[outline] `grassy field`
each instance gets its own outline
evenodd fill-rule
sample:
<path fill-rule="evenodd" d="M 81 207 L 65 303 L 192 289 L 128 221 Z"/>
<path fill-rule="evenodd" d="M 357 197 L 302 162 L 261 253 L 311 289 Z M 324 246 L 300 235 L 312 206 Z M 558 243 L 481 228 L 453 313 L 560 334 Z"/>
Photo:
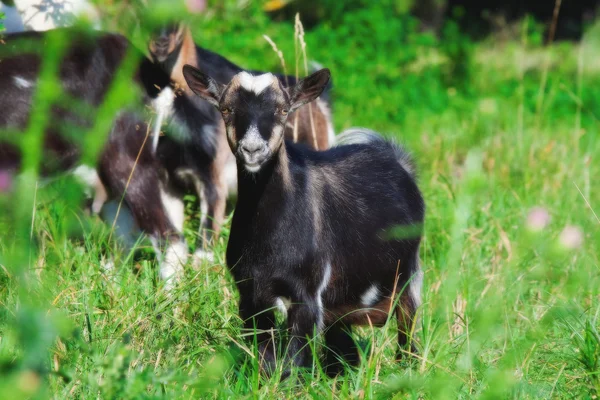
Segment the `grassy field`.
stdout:
<path fill-rule="evenodd" d="M 354 334 L 364 352 L 361 367 L 333 380 L 325 377 L 317 363 L 311 373 L 279 383 L 277 375 L 270 379 L 259 376 L 253 347 L 246 345 L 237 314 L 237 292 L 224 264 L 227 228 L 215 248 L 216 264 L 186 268 L 186 280 L 168 296 L 162 290 L 151 254 L 136 256 L 121 253 L 117 269 L 109 274 L 101 268 L 102 255 L 113 250 L 108 227 L 76 210 L 78 195 L 69 181 L 36 191 L 35 177 L 25 176 L 15 184 L 15 192 L 0 195 L 0 398 L 387 398 L 596 398 L 600 389 L 600 251 L 599 188 L 595 179 L 600 175 L 598 134 L 600 110 L 599 30 L 591 28 L 582 42 L 541 47 L 535 25 L 525 20 L 513 40 L 472 43 L 450 25 L 441 40 L 417 32 L 409 18 L 386 19 L 385 10 L 376 8 L 346 14 L 341 21 L 327 22 L 306 33 L 309 57 L 332 69 L 334 82 L 334 117 L 337 131 L 362 124 L 402 141 L 413 153 L 419 167 L 419 181 L 428 207 L 421 255 L 424 272 L 424 300 L 416 333 L 419 351 L 414 358 L 395 363 L 395 321 L 382 329 L 360 329 Z M 204 18 L 193 27 L 198 43 L 250 68 L 280 69 L 279 61 L 262 35 L 267 33 L 285 53 L 289 72 L 294 72 L 293 23 L 269 21 L 258 9 Z M 187 235 L 193 244 L 195 215 L 190 210 Z M 252 24 L 248 24 L 245 13 L 252 13 Z"/>

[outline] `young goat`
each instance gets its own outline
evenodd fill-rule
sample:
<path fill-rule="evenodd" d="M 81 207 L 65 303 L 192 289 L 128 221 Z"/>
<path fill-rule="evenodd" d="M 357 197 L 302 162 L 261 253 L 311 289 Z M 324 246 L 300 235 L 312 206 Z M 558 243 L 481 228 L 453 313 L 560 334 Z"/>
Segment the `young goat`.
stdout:
<path fill-rule="evenodd" d="M 235 160 L 228 148 L 223 121 L 217 111 L 208 103 L 191 92 L 184 79 L 182 69 L 185 64 L 189 64 L 212 76 L 218 83 L 225 84 L 243 69 L 221 56 L 198 46 L 194 43 L 190 29 L 183 24 L 168 24 L 156 30 L 149 43 L 149 50 L 154 63 L 161 66 L 170 77 L 170 86 L 162 92 L 168 94 L 170 87 L 176 95 L 169 106 L 170 110 L 165 111 L 169 118 L 166 130 L 168 134 L 160 138 L 157 149 L 157 155 L 183 189 L 194 191 L 200 199 L 201 219 L 201 230 L 197 246 L 196 257 L 210 259 L 211 255 L 204 248 L 219 231 L 225 215 L 226 197 L 237 189 L 235 169 Z M 297 136 L 298 141 L 314 148 L 325 149 L 332 145 L 334 138 L 329 104 L 319 98 L 316 103 L 300 109 L 290 117 L 285 129 L 286 137 L 290 140 Z M 281 81 L 295 83 L 295 78 L 290 76 L 278 76 Z"/>
<path fill-rule="evenodd" d="M 271 74 L 253 76 L 245 72 L 238 74 L 225 86 L 190 66 L 184 66 L 183 73 L 191 89 L 220 110 L 225 123 L 229 144 L 237 162 L 238 184 L 238 199 L 234 213 L 227 250 L 227 263 L 236 281 L 240 294 L 239 312 L 247 328 L 257 327 L 261 365 L 269 371 L 274 367 L 276 355 L 269 330 L 276 324 L 272 308 L 284 308 L 287 312 L 287 324 L 291 337 L 287 354 L 296 366 L 311 365 L 311 351 L 308 344 L 314 329 L 325 334 L 329 372 L 337 372 L 340 367 L 339 357 L 352 365 L 357 363 L 359 354 L 348 331 L 352 325 L 365 324 L 382 325 L 391 311 L 396 311 L 399 325 L 398 340 L 400 346 L 407 345 L 420 301 L 422 278 L 419 261 L 420 228 L 424 220 L 424 202 L 415 181 L 412 164 L 407 154 L 398 146 L 365 129 L 350 130 L 340 136 L 341 143 L 328 151 L 317 152 L 284 139 L 284 128 L 289 114 L 318 97 L 329 80 L 329 70 L 322 69 L 287 89 Z M 406 229 L 402 238 L 394 237 L 392 233 L 397 226 Z"/>

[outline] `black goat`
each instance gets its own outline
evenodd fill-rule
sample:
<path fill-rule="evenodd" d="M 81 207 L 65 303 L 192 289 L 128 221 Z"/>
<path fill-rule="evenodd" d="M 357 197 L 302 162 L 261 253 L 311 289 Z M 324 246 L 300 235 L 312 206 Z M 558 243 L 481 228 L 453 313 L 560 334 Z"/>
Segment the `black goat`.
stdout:
<path fill-rule="evenodd" d="M 117 71 L 130 51 L 135 51 L 127 40 L 120 35 L 88 32 L 67 28 L 44 32 L 27 32 L 3 36 L 0 50 L 0 129 L 10 132 L 15 131 L 14 135 L 0 137 L 0 169 L 6 174 L 17 174 L 21 167 L 22 155 L 19 148 L 20 134 L 29 122 L 34 93 L 38 85 L 41 61 L 40 50 L 53 34 L 70 41 L 66 53 L 60 64 L 58 75 L 63 93 L 56 99 L 51 108 L 51 117 L 44 133 L 42 175 L 46 176 L 69 171 L 85 176 L 85 180 L 96 189 L 93 211 L 100 212 L 112 222 L 114 203 L 123 198 L 125 204 L 120 213 L 118 224 L 124 226 L 130 225 L 129 217 L 133 219 L 137 227 L 149 235 L 161 260 L 160 273 L 162 279 L 181 275 L 188 251 L 181 232 L 183 221 L 172 210 L 184 209 L 177 195 L 173 191 L 160 163 L 153 152 L 149 142 L 144 146 L 150 117 L 142 106 L 154 104 L 155 85 L 164 85 L 169 82 L 169 76 L 139 52 L 131 90 L 136 90 L 140 100 L 138 105 L 110 116 L 113 125 L 96 163 L 81 165 L 82 147 L 86 141 L 84 136 L 92 127 L 95 112 L 102 103 Z M 136 239 L 128 236 L 124 238 L 128 246 L 132 246 Z"/>
<path fill-rule="evenodd" d="M 206 251 L 206 245 L 220 229 L 225 215 L 225 205 L 227 196 L 236 190 L 235 160 L 228 148 L 224 125 L 219 114 L 209 103 L 193 95 L 184 79 L 182 69 L 185 64 L 190 64 L 211 76 L 218 82 L 225 84 L 243 69 L 221 56 L 196 45 L 193 40 L 190 30 L 186 25 L 178 23 L 164 25 L 155 31 L 149 43 L 149 50 L 154 63 L 161 66 L 171 77 L 171 87 L 175 95 L 168 111 L 169 121 L 166 130 L 168 134 L 160 138 L 157 147 L 157 155 L 168 170 L 174 181 L 178 181 L 183 191 L 190 190 L 196 193 L 200 199 L 201 209 L 201 228 L 196 254 L 198 258 L 211 258 L 212 254 Z M 292 139 L 296 137 L 298 141 L 319 149 L 326 149 L 332 145 L 334 137 L 329 103 L 319 98 L 316 103 L 300 109 L 290 118 L 285 130 L 286 137 Z M 277 75 L 281 81 L 295 83 L 296 79 L 290 76 Z"/>
<path fill-rule="evenodd" d="M 259 328 L 258 340 L 262 366 L 271 371 L 277 359 L 269 330 L 275 326 L 273 307 L 287 307 L 287 325 L 291 335 L 288 354 L 295 365 L 306 366 L 311 365 L 311 352 L 307 343 L 315 328 L 325 333 L 329 371 L 334 373 L 340 368 L 339 357 L 351 364 L 357 363 L 359 354 L 347 329 L 356 324 L 383 325 L 391 311 L 396 310 L 399 326 L 398 340 L 401 347 L 407 345 L 420 301 L 422 278 L 419 262 L 420 229 L 424 220 L 424 202 L 415 182 L 411 160 L 402 149 L 371 131 L 358 129 L 341 134 L 338 145 L 328 151 L 318 152 L 284 139 L 284 128 L 289 114 L 319 96 L 330 78 L 329 70 L 322 69 L 287 89 L 271 74 L 253 76 L 245 72 L 238 74 L 225 86 L 191 66 L 184 66 L 183 73 L 191 89 L 219 109 L 225 122 L 229 144 L 237 160 L 238 199 L 234 213 L 227 250 L 227 263 L 236 281 L 240 294 L 239 312 L 247 328 Z M 406 229 L 402 238 L 395 238 L 392 232 L 397 226 Z"/>

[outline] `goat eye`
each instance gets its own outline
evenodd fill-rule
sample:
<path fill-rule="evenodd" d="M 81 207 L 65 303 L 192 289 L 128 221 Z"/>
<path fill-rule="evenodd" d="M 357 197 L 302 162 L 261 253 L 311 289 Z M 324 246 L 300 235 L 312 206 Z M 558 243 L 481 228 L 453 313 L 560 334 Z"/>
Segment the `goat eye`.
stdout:
<path fill-rule="evenodd" d="M 279 112 L 280 114 L 285 116 L 286 115 L 288 114 L 288 110 L 286 109 L 281 109 Z"/>
<path fill-rule="evenodd" d="M 229 108 L 223 107 L 225 108 L 221 108 L 220 111 L 222 114 L 226 115 L 231 113 L 231 109 Z"/>

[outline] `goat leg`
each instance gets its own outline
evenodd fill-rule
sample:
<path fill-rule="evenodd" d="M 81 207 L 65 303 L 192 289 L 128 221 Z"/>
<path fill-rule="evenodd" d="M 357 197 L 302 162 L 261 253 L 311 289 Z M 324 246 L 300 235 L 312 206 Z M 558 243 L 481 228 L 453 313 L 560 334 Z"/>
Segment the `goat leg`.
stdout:
<path fill-rule="evenodd" d="M 357 366 L 360 360 L 358 349 L 351 335 L 351 326 L 347 326 L 340 321 L 327 328 L 325 332 L 325 370 L 327 374 L 332 377 L 342 372 L 345 363 L 351 366 Z"/>

